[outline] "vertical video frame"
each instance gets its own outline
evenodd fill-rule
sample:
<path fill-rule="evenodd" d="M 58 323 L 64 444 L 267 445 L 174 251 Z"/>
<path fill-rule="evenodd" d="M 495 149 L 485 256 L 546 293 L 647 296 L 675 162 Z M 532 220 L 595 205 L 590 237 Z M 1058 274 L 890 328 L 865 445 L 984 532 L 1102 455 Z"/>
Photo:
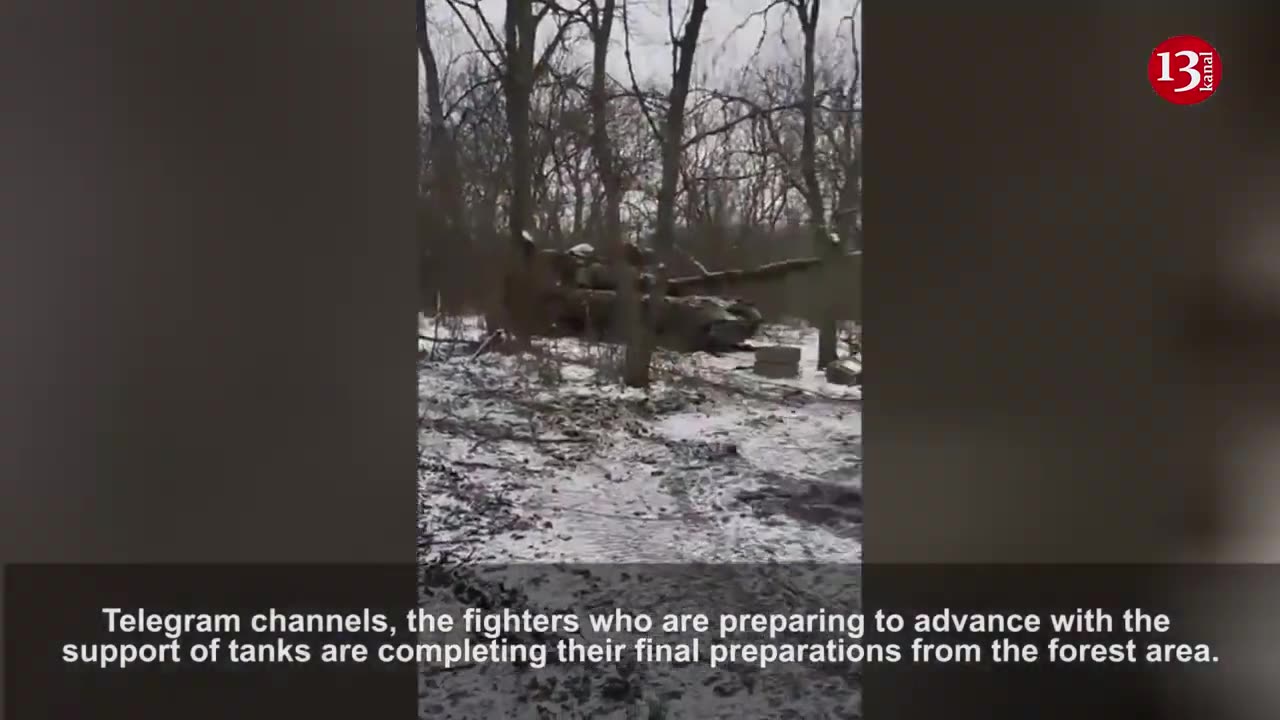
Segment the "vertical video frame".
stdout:
<path fill-rule="evenodd" d="M 455 642 L 490 646 L 494 662 L 444 662 L 440 654 L 420 658 L 422 717 L 765 717 L 786 707 L 811 718 L 860 716 L 858 674 L 801 662 L 745 670 L 686 657 L 638 655 L 634 637 L 662 638 L 660 626 L 612 628 L 605 644 L 628 645 L 625 653 L 557 662 L 556 653 L 600 628 L 557 625 L 556 615 L 593 613 L 764 612 L 771 604 L 858 613 L 862 530 L 862 0 L 416 0 L 419 74 L 418 552 L 423 606 L 494 617 L 481 633 L 454 627 Z M 502 614 L 550 617 L 550 627 L 502 622 Z M 548 657 L 522 655 L 519 648 L 540 642 Z"/>

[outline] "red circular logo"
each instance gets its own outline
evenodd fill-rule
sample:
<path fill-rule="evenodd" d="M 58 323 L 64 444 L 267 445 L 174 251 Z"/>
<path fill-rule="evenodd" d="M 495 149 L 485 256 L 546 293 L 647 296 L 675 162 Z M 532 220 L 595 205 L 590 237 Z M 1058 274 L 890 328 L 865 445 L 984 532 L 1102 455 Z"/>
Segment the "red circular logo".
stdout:
<path fill-rule="evenodd" d="M 1214 47 L 1201 38 L 1189 35 L 1170 37 L 1157 46 L 1151 54 L 1148 66 L 1149 82 L 1156 93 L 1166 101 L 1179 105 L 1193 105 L 1203 102 L 1214 94 L 1222 80 L 1222 65 L 1220 56 Z"/>

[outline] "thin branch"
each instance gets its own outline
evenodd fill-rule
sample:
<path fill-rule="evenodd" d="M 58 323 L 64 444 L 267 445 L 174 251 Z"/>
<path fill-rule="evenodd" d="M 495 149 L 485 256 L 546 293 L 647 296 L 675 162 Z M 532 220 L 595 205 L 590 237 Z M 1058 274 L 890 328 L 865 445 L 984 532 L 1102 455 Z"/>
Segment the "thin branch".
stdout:
<path fill-rule="evenodd" d="M 623 0 L 622 7 L 622 15 L 624 35 L 624 55 L 632 89 L 641 111 L 653 134 L 654 138 L 661 142 L 663 135 L 657 123 L 652 116 L 645 101 L 645 95 L 640 89 L 634 70 L 631 49 L 631 35 L 629 23 L 629 3 Z"/>
<path fill-rule="evenodd" d="M 502 78 L 496 75 L 492 75 L 481 79 L 470 85 L 455 101 L 451 102 L 446 111 L 446 116 L 452 116 L 455 111 L 474 93 L 488 87 L 500 82 Z"/>
<path fill-rule="evenodd" d="M 572 17 L 568 17 L 560 23 L 555 34 L 546 47 L 533 69 L 531 81 L 536 84 L 542 75 L 546 73 L 551 58 L 564 39 L 568 29 L 574 25 L 576 21 Z"/>
<path fill-rule="evenodd" d="M 464 30 L 472 41 L 476 49 L 489 64 L 496 73 L 503 73 L 502 65 L 494 61 L 490 54 L 496 54 L 504 64 L 507 60 L 502 51 L 503 44 L 485 17 L 477 3 L 467 3 L 460 0 L 446 0 L 446 3 L 458 19 Z M 479 38 L 458 6 L 465 7 L 473 11 L 476 15 L 480 25 L 484 29 L 492 44 L 488 49 L 480 42 Z"/>

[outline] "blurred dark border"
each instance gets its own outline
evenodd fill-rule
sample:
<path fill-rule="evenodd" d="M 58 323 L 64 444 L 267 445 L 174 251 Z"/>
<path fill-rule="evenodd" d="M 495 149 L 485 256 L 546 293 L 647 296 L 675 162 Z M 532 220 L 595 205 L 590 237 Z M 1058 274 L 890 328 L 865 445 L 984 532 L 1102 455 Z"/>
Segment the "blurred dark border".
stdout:
<path fill-rule="evenodd" d="M 1235 290 L 1221 272 L 1251 229 L 1245 215 L 1266 205 L 1266 169 L 1273 154 L 1279 56 L 1271 39 L 1280 19 L 1277 8 L 1244 4 L 1072 5 L 943 8 L 897 3 L 866 8 L 869 112 L 866 171 L 866 352 L 876 370 L 866 392 L 866 605 L 887 605 L 913 591 L 884 577 L 876 562 L 1141 562 L 1212 556 L 1236 530 L 1223 510 L 1234 492 L 1220 472 L 1224 440 L 1218 429 L 1246 407 L 1275 416 L 1275 394 L 1255 390 L 1276 379 L 1266 334 L 1277 311 Z M 998 698 L 1016 682 L 998 677 L 979 683 L 897 667 L 876 667 L 865 674 L 867 718 L 999 717 L 1016 712 Z M 1201 106 L 1177 108 L 1156 98 L 1140 68 L 1156 43 L 1177 34 L 1198 34 L 1214 44 L 1224 59 L 1221 90 Z M 1095 709 L 1100 716 L 1195 717 L 1197 712 L 1226 717 L 1220 697 L 1202 696 L 1202 707 L 1167 702 L 1168 686 L 1120 682 Z M 1067 716 L 1072 706 L 1047 701 L 1073 686 L 1042 680 L 1017 692 L 1046 698 L 1043 717 Z M 979 585 L 945 592 L 997 602 L 1009 588 Z M 1218 402 L 1213 391 L 1225 383 L 1239 389 L 1232 401 Z"/>
<path fill-rule="evenodd" d="M 713 682 L 741 717 L 798 717 L 838 700 L 871 716 L 918 712 L 921 705 L 944 701 L 949 716 L 1038 717 L 1140 717 L 1168 707 L 1221 718 L 1222 699 L 1204 690 L 1235 691 L 1233 699 L 1246 706 L 1273 683 L 1270 661 L 1280 625 L 1273 609 L 1280 594 L 1280 567 L 1272 565 L 1134 564 L 842 564 L 801 563 L 669 565 L 493 564 L 470 576 L 437 566 L 423 576 L 427 613 L 459 616 L 463 608 L 502 609 L 486 602 L 500 595 L 515 612 L 599 614 L 580 590 L 582 580 L 611 591 L 619 610 L 657 616 L 694 611 L 712 616 L 765 612 L 864 613 L 867 644 L 897 644 L 905 663 L 847 668 L 831 665 L 807 678 L 815 697 L 785 692 L 798 681 L 788 665 L 700 677 Z M 337 664 L 318 662 L 321 644 L 447 642 L 442 634 L 409 634 L 405 618 L 417 604 L 413 565 L 311 564 L 89 565 L 6 565 L 5 651 L 10 657 L 6 701 L 12 717 L 80 718 L 85 707 L 110 708 L 134 717 L 188 717 L 192 707 L 223 714 L 230 708 L 255 708 L 264 697 L 325 697 L 325 717 L 365 713 L 382 707 L 367 705 L 366 695 L 379 691 L 398 701 L 405 667 L 372 661 Z M 561 717 L 584 717 L 577 703 L 616 708 L 630 692 L 674 699 L 663 717 L 685 717 L 700 704 L 697 690 L 659 670 L 638 672 L 629 661 L 580 667 L 573 681 L 557 671 L 492 665 L 481 678 L 436 667 L 424 680 L 423 699 L 439 713 L 461 718 L 486 699 L 510 707 L 492 694 L 518 687 L 527 690 L 527 717 L 561 709 Z M 236 613 L 246 624 L 242 632 L 205 634 L 193 627 L 179 637 L 184 649 L 222 634 L 219 662 L 139 663 L 123 669 L 61 663 L 64 644 L 166 642 L 158 633 L 109 632 L 103 608 L 122 608 L 125 614 Z M 269 608 L 279 613 L 380 613 L 397 632 L 358 629 L 326 633 L 250 633 L 248 618 Z M 311 646 L 311 662 L 255 665 L 229 662 L 230 642 L 273 646 L 277 639 Z M 1121 646 L 1133 641 L 1133 661 L 1063 662 L 1050 654 L 1054 638 L 1060 645 Z M 981 661 L 914 664 L 914 639 L 928 644 L 978 644 Z M 974 631 L 957 620 L 1009 612 L 1039 616 L 1040 628 L 1010 632 Z M 1040 648 L 1036 663 L 996 661 L 990 650 L 994 637 Z M 1195 661 L 1151 662 L 1151 645 L 1206 649 Z M 515 633 L 503 641 L 554 644 L 566 634 Z M 1166 626 L 1125 625 L 1133 611 L 1165 616 Z M 1059 632 L 1050 617 L 1073 616 L 1086 625 Z M 773 643 L 815 643 L 814 635 L 781 633 Z M 930 688 L 927 695 L 890 692 L 896 683 Z M 884 613 L 906 618 L 901 628 L 880 627 Z M 720 642 L 713 633 L 696 633 L 705 648 Z M 626 630 L 611 636 L 616 643 L 634 640 L 638 634 Z M 579 641 L 600 641 L 602 635 L 586 628 Z M 676 639 L 657 629 L 647 634 L 660 641 Z"/>
<path fill-rule="evenodd" d="M 416 53 L 412 5 L 334 0 L 289 3 L 236 0 L 192 4 L 153 0 L 101 3 L 18 0 L 0 6 L 0 86 L 4 89 L 0 272 L 0 354 L 8 386 L 0 408 L 0 542 L 5 560 L 144 562 L 413 562 L 415 558 L 415 338 Z M 412 667 L 393 675 L 313 684 L 315 693 L 263 683 L 255 703 L 237 708 L 241 717 L 348 717 L 358 704 L 366 717 L 414 717 L 417 691 Z M 193 702 L 184 717 L 226 717 L 226 706 Z"/>
<path fill-rule="evenodd" d="M 1176 4 L 1154 11 L 1079 3 L 995 13 L 921 12 L 906 16 L 909 6 L 868 7 L 868 92 L 876 107 L 868 122 L 866 344 L 878 370 L 866 393 L 867 560 L 1146 560 L 1173 556 L 1222 530 L 1213 460 L 1215 422 L 1206 392 L 1228 338 L 1237 354 L 1262 348 L 1252 336 L 1273 311 L 1230 295 L 1231 287 L 1215 277 L 1245 225 L 1242 211 L 1263 202 L 1257 180 L 1272 142 L 1264 118 L 1275 117 L 1277 54 L 1265 31 L 1277 26 L 1275 11 L 1231 5 Z M 1167 36 L 1189 33 L 1206 37 L 1224 56 L 1221 91 L 1201 106 L 1176 108 L 1158 99 L 1136 67 Z"/>
<path fill-rule="evenodd" d="M 355 2 L 81 3 L 16 0 L 0 7 L 0 87 L 4 87 L 0 347 L 7 384 L 0 410 L 0 536 L 7 558 L 33 560 L 248 560 L 411 561 L 414 550 L 414 53 L 410 7 Z M 1201 296 L 1231 219 L 1237 191 L 1265 168 L 1276 107 L 1276 7 L 1232 4 L 996 6 L 885 3 L 866 7 L 870 114 L 866 171 L 867 351 L 877 369 L 867 394 L 868 560 L 1148 559 L 1219 531 L 1204 357 L 1178 351 L 1186 296 Z M 1204 35 L 1224 56 L 1223 88 L 1203 107 L 1172 108 L 1149 92 L 1142 69 L 1153 45 L 1180 32 Z M 867 716 L 934 717 L 944 692 L 921 693 L 908 676 L 879 677 L 868 674 Z M 412 677 L 404 678 L 404 697 L 369 692 L 369 717 L 402 715 L 414 700 Z M 324 716 L 325 697 L 288 698 L 298 715 Z"/>

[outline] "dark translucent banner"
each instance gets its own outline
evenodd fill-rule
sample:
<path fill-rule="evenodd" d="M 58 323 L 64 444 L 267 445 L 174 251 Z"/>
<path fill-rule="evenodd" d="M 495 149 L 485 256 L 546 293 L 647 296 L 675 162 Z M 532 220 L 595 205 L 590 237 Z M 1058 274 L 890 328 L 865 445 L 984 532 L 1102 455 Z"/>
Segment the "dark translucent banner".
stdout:
<path fill-rule="evenodd" d="M 916 703 L 945 702 L 953 716 L 1014 717 L 1126 712 L 1152 706 L 1179 714 L 1193 707 L 1222 713 L 1268 706 L 1280 573 L 1270 567 L 743 565 L 543 565 L 487 566 L 458 563 L 421 568 L 382 566 L 9 566 L 5 578 L 5 644 L 9 718 L 82 717 L 86 709 L 127 711 L 131 717 L 178 717 L 191 706 L 247 714 L 305 706 L 324 716 L 378 716 L 383 709 L 402 717 L 505 718 L 537 717 L 806 718 L 897 717 L 903 682 L 920 685 Z"/>

